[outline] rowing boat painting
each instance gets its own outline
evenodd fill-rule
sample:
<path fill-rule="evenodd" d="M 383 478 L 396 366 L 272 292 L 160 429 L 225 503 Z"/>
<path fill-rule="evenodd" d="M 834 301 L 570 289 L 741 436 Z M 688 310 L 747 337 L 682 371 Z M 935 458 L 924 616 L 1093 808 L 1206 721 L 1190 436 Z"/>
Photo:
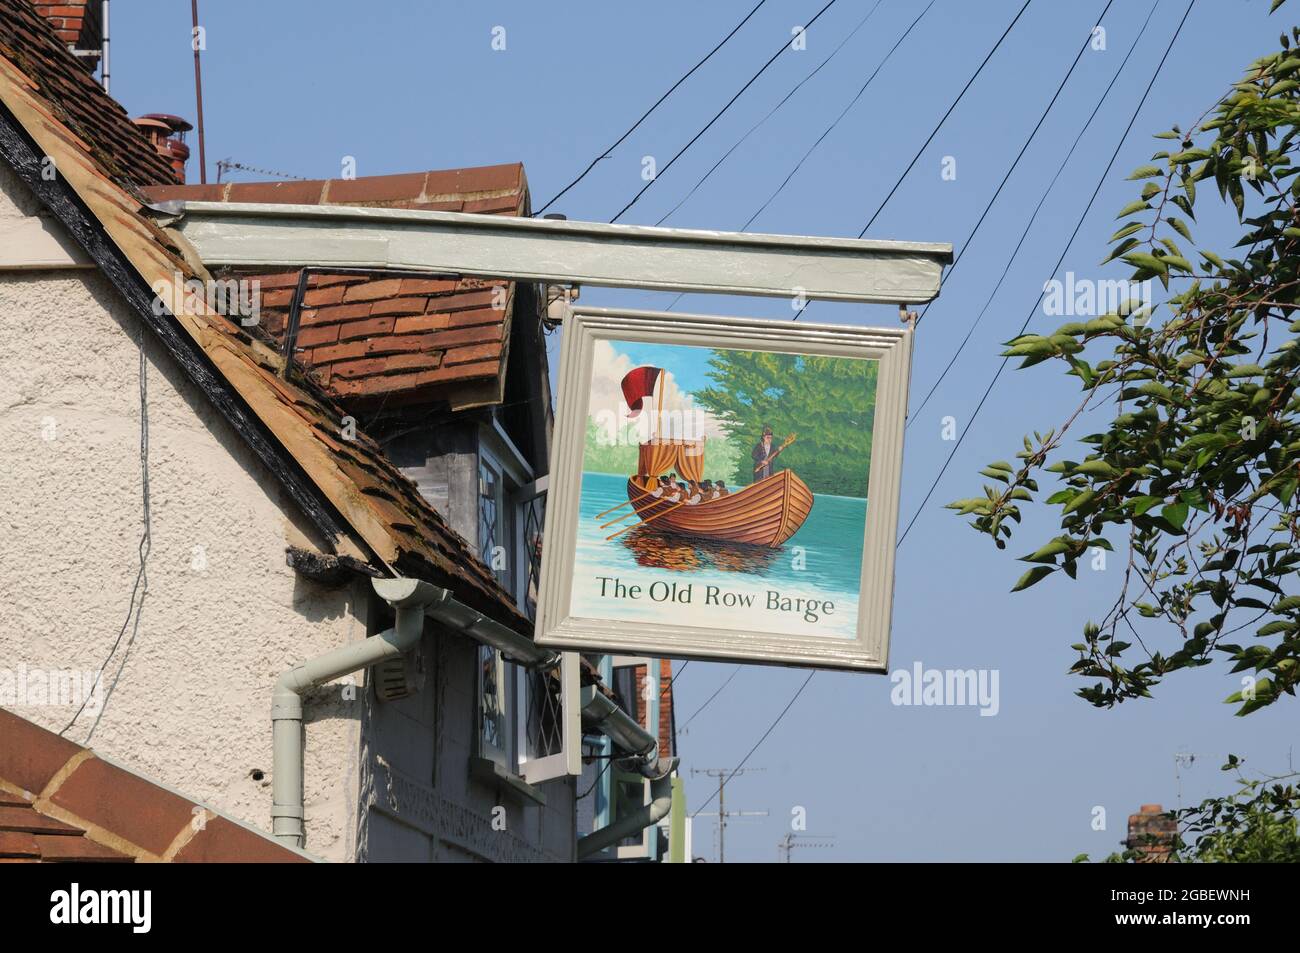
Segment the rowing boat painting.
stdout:
<path fill-rule="evenodd" d="M 674 507 L 651 494 L 651 488 L 633 478 L 627 482 L 628 498 L 638 519 L 643 522 L 654 520 L 660 531 L 741 544 L 778 548 L 796 533 L 807 518 L 813 506 L 813 493 L 792 470 L 781 470 L 727 496 L 705 500 L 693 506 Z M 654 518 L 662 511 L 662 519 Z"/>
<path fill-rule="evenodd" d="M 587 409 L 572 604 L 577 615 L 707 626 L 741 623 L 756 631 L 852 637 L 855 632 L 868 498 L 877 369 L 875 361 L 848 357 L 805 355 L 630 341 L 596 340 Z"/>
<path fill-rule="evenodd" d="M 910 325 L 867 327 L 577 306 L 564 313 L 552 456 L 545 486 L 546 508 L 535 639 L 543 647 L 601 654 L 741 661 L 877 672 L 887 672 L 896 537 L 912 338 Z"/>

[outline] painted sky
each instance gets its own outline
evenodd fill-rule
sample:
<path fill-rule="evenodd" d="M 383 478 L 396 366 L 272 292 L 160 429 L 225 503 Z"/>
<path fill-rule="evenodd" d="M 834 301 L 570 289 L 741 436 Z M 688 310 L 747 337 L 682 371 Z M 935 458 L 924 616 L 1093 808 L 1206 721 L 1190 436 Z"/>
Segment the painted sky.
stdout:
<path fill-rule="evenodd" d="M 707 376 L 709 360 L 713 351 L 707 348 L 672 345 L 650 344 L 635 342 L 619 342 L 619 350 L 628 357 L 634 366 L 646 365 L 657 366 L 669 370 L 681 390 L 693 393 L 712 384 Z"/>
<path fill-rule="evenodd" d="M 621 380 L 635 367 L 646 365 L 662 368 L 667 374 L 656 386 L 663 392 L 663 406 L 668 425 L 675 421 L 690 422 L 690 433 L 673 433 L 691 438 L 725 436 L 726 432 L 720 420 L 711 413 L 696 404 L 690 391 L 696 388 L 684 386 L 682 369 L 689 379 L 700 379 L 699 368 L 707 362 L 711 349 L 670 345 L 644 345 L 633 342 L 597 340 L 593 344 L 593 369 L 588 413 L 595 418 L 611 441 L 626 424 L 629 411 L 621 391 Z M 655 409 L 654 402 L 647 402 L 642 413 L 632 420 L 642 439 L 650 437 L 651 417 L 646 413 Z"/>

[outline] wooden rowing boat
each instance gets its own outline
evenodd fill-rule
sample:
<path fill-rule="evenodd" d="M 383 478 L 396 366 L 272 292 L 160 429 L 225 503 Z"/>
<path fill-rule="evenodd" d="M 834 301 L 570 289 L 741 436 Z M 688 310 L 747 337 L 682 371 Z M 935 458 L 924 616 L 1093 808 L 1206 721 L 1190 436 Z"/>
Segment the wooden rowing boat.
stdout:
<path fill-rule="evenodd" d="M 649 494 L 632 479 L 626 484 L 629 500 L 641 519 L 666 532 L 773 548 L 780 546 L 802 526 L 813 506 L 813 493 L 791 470 L 781 470 L 766 478 L 718 499 L 674 508 Z"/>

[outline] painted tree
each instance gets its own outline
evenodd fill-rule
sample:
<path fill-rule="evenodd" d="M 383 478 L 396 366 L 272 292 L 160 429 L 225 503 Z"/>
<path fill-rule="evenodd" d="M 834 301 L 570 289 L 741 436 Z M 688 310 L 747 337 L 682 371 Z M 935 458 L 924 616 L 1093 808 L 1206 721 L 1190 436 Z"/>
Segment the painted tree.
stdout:
<path fill-rule="evenodd" d="M 788 434 L 797 434 L 797 440 L 779 456 L 779 466 L 794 469 L 815 493 L 860 497 L 867 496 L 865 463 L 870 460 L 878 365 L 874 361 L 747 351 L 716 351 L 710 361 L 709 377 L 715 385 L 694 393 L 696 401 L 721 419 L 730 432 L 730 441 L 742 447 L 730 480 L 739 487 L 754 481 L 750 450 L 760 439 L 764 425 L 771 425 L 778 443 Z"/>
<path fill-rule="evenodd" d="M 1156 135 L 1169 144 L 1131 174 L 1140 191 L 1121 211 L 1108 258 L 1131 265 L 1133 280 L 1157 279 L 1169 292 L 1165 301 L 1150 308 L 1127 302 L 1105 316 L 1010 340 L 1003 356 L 1022 358 L 1021 367 L 1054 362 L 1078 381 L 1082 392 L 1077 407 L 1058 426 L 1024 439 L 1016 464 L 997 460 L 981 472 L 993 481 L 980 496 L 949 503 L 1004 549 L 1027 504 L 1059 507 L 1060 532 L 1020 558 L 1030 565 L 1012 591 L 1023 590 L 1061 572 L 1071 577 L 1090 550 L 1119 548 L 1124 564 L 1117 598 L 1100 616 L 1084 621 L 1071 671 L 1091 682 L 1077 693 L 1099 708 L 1150 695 L 1163 680 L 1183 670 L 1224 662 L 1242 683 L 1227 700 L 1243 716 L 1294 694 L 1300 678 L 1300 561 L 1297 488 L 1300 483 L 1300 398 L 1297 393 L 1300 274 L 1300 170 L 1295 164 L 1300 102 L 1300 27 L 1280 38 L 1280 48 L 1256 61 L 1222 99 L 1194 121 Z M 1214 799 L 1182 816 L 1184 836 L 1223 835 L 1229 818 L 1237 835 L 1273 831 L 1295 849 L 1294 813 L 1300 806 L 1295 787 L 1259 785 L 1247 798 Z M 1195 239 L 1197 212 L 1226 203 L 1238 224 L 1233 245 L 1216 250 Z M 1044 470 L 1059 475 L 1061 485 L 1039 505 L 1037 479 Z M 1067 445 L 1081 421 L 1102 416 L 1105 425 Z M 1187 860 L 1211 858 L 1183 845 Z M 1219 844 L 1249 842 L 1224 836 Z"/>

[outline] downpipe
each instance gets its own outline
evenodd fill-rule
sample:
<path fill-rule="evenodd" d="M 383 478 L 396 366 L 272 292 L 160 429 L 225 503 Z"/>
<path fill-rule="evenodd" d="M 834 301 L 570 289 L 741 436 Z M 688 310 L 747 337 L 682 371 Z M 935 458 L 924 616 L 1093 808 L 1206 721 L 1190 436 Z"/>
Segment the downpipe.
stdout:
<path fill-rule="evenodd" d="M 393 628 L 304 661 L 283 673 L 275 684 L 272 701 L 273 752 L 272 765 L 272 833 L 276 839 L 290 846 L 302 848 L 304 839 L 304 763 L 303 694 L 325 683 L 406 653 L 420 643 L 427 604 L 447 596 L 446 591 L 411 580 L 373 580 L 374 589 L 394 607 L 396 616 Z"/>
<path fill-rule="evenodd" d="M 616 844 L 625 838 L 637 835 L 669 814 L 672 804 L 672 771 L 676 768 L 677 758 L 669 760 L 666 773 L 650 782 L 651 801 L 634 812 L 579 839 L 577 843 L 576 856 L 579 861 L 586 859 Z"/>

